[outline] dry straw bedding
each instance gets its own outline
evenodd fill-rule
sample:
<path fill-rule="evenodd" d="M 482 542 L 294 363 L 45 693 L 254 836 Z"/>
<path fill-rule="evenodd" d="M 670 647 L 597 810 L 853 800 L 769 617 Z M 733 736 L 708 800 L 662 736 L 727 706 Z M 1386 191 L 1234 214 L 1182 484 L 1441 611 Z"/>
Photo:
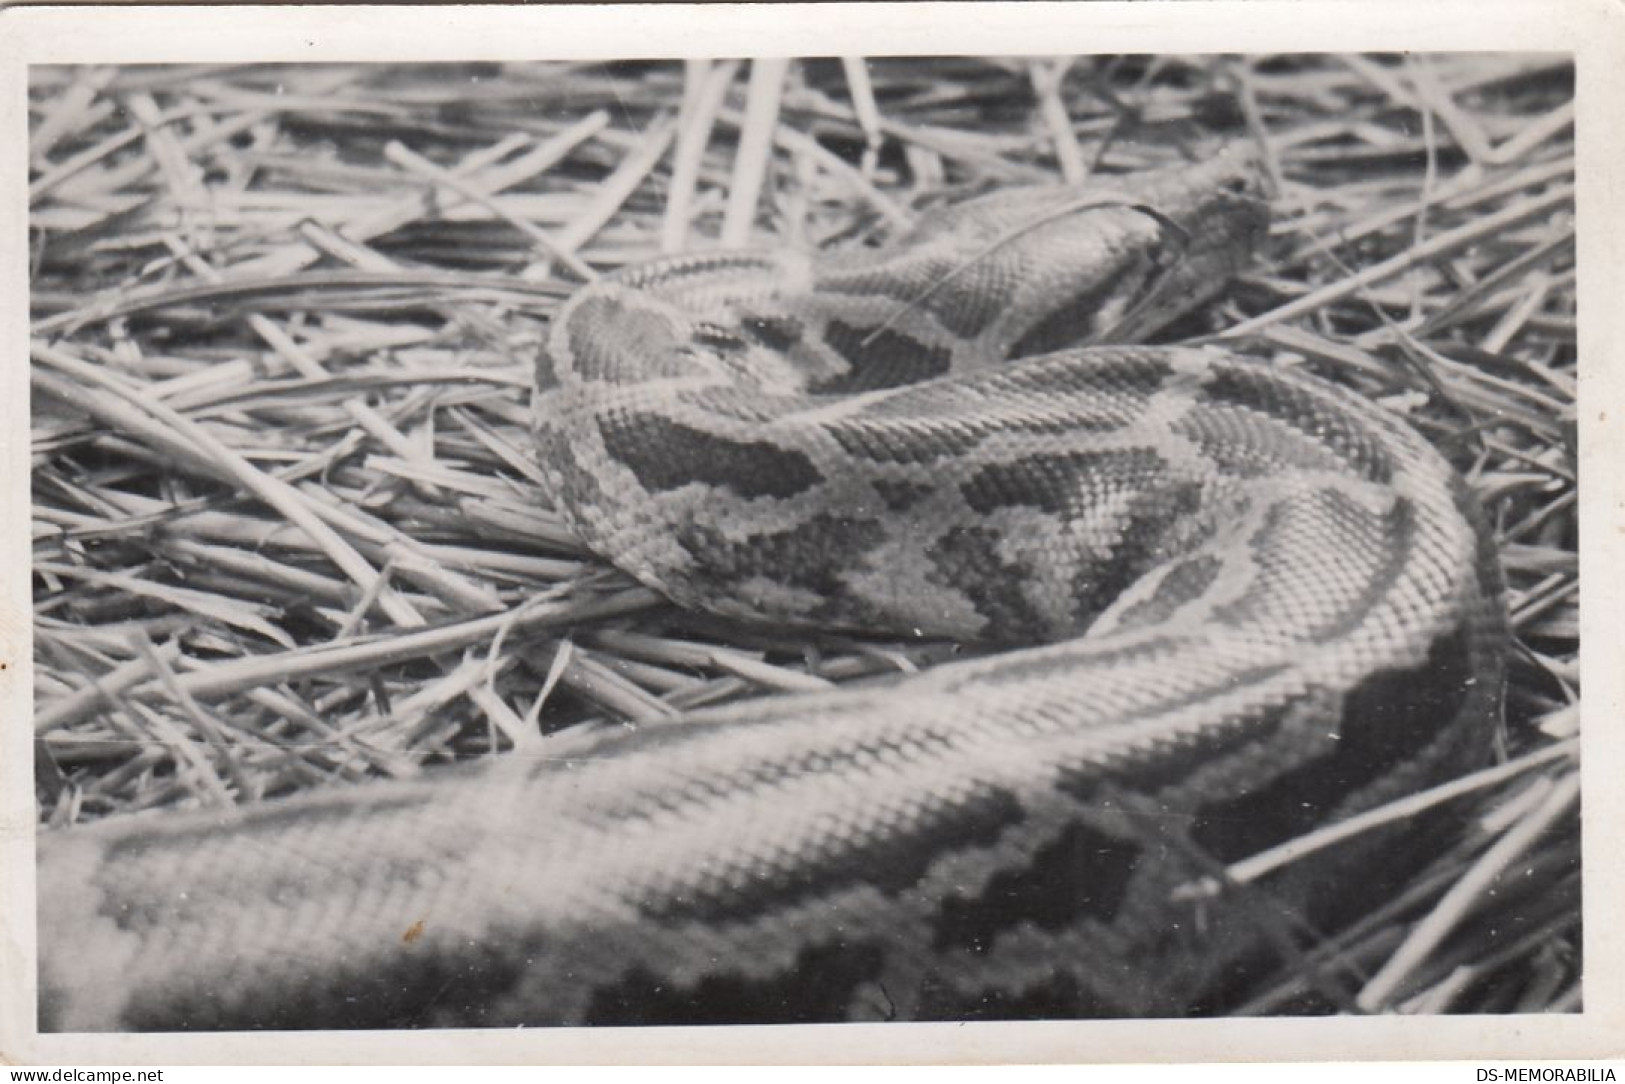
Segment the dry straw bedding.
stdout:
<path fill-rule="evenodd" d="M 585 728 L 666 725 L 685 708 L 927 666 L 955 648 L 745 630 L 678 612 L 577 546 L 539 484 L 526 431 L 530 364 L 551 314 L 583 277 L 660 252 L 727 243 L 862 244 L 891 235 L 926 208 L 963 193 L 1176 160 L 1232 140 L 1261 140 L 1280 193 L 1267 253 L 1222 303 L 1170 332 L 1176 338 L 1222 333 L 1238 347 L 1350 383 L 1409 417 L 1470 476 L 1498 529 L 1516 637 L 1499 766 L 1446 794 L 1467 825 L 1410 886 L 1249 994 L 1234 1010 L 1536 1011 L 1580 1008 L 1575 232 L 1572 70 L 1561 58 L 1505 55 L 1091 58 L 398 66 L 35 68 L 31 74 L 30 199 L 37 793 L 51 827 L 167 806 L 228 806 L 570 739 Z"/>

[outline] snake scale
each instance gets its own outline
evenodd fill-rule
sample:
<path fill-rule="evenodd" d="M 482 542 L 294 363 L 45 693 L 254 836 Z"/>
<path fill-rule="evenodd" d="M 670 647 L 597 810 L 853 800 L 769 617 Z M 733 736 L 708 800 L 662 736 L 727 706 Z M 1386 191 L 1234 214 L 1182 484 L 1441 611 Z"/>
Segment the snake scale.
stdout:
<path fill-rule="evenodd" d="M 1004 190 L 933 212 L 890 247 L 807 255 L 780 250 L 682 255 L 619 271 L 583 288 L 557 314 L 535 375 L 541 468 L 561 510 L 589 546 L 681 604 L 751 621 L 1027 646 L 970 656 L 902 679 L 696 710 L 679 724 L 600 738 L 568 756 L 515 757 L 417 782 L 370 785 L 222 814 L 187 814 L 44 834 L 40 854 L 41 1027 L 54 1030 L 760 1022 L 1178 1014 L 1199 1009 L 1379 875 L 1389 839 L 1369 834 L 1218 898 L 1190 899 L 1175 890 L 1227 863 L 1482 762 L 1498 715 L 1505 630 L 1496 559 L 1464 480 L 1393 413 L 1305 374 L 1210 348 L 1126 346 L 1215 294 L 1249 260 L 1269 221 L 1254 159 L 1233 150 L 1198 164 L 1062 187 Z"/>

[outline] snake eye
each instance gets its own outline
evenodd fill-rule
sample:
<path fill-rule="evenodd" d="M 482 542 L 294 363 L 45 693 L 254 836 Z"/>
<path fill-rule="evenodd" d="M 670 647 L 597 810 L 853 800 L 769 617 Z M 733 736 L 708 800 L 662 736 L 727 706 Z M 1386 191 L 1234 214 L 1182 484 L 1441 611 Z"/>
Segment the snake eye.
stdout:
<path fill-rule="evenodd" d="M 802 337 L 803 329 L 799 323 L 787 317 L 763 316 L 752 315 L 741 321 L 741 329 L 757 342 L 771 349 L 786 351 L 798 343 Z"/>

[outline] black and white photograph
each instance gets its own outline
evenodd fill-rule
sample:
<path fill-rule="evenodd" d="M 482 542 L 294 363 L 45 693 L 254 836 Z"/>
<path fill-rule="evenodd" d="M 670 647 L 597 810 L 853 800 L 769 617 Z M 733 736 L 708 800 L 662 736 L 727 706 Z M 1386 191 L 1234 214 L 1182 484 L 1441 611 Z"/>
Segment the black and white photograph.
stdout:
<path fill-rule="evenodd" d="M 578 1028 L 602 1042 L 674 1025 L 734 1036 L 753 1026 L 975 1024 L 1291 1021 L 1334 1037 L 1345 1021 L 1590 1020 L 1619 1006 L 1619 976 L 1587 954 L 1588 916 L 1609 913 L 1581 847 L 1581 734 L 1620 722 L 1581 710 L 1581 388 L 1606 362 L 1581 351 L 1576 53 L 1512 37 L 1499 48 L 1318 47 L 1121 49 L 1035 21 L 1027 49 L 899 50 L 892 35 L 751 51 L 731 36 L 661 47 L 612 36 L 589 56 L 534 35 L 517 56 L 238 56 L 28 62 L 14 183 L 26 174 L 26 375 L 5 462 L 27 497 L 29 589 L 16 620 L 21 707 L 8 756 L 31 735 L 30 882 L 24 1008 L 38 1037 L 272 1033 L 516 1031 L 536 1044 Z"/>

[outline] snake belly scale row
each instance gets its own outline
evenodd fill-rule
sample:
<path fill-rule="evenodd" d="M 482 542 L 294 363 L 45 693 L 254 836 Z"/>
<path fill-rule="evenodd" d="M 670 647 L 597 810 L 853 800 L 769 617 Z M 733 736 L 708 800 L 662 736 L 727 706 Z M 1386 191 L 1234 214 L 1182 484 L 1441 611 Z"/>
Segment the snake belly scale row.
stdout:
<path fill-rule="evenodd" d="M 1275 875 L 1244 896 L 1177 903 L 1175 888 L 1245 855 L 1481 762 L 1499 709 L 1504 629 L 1495 557 L 1465 484 L 1422 438 L 1385 410 L 1311 377 L 1216 350 L 1122 345 L 1215 293 L 1246 262 L 1268 219 L 1249 157 L 1225 153 L 1206 163 L 1073 190 L 1023 188 L 941 210 L 889 248 L 811 257 L 779 251 L 680 256 L 616 273 L 584 289 L 559 312 L 537 372 L 537 429 L 545 478 L 583 541 L 679 603 L 754 621 L 1037 645 L 952 663 L 897 681 L 701 710 L 674 726 L 605 738 L 569 758 L 529 758 L 256 807 L 223 819 L 198 813 L 46 835 L 40 847 L 41 1025 L 60 1030 L 874 1020 L 1185 1013 L 1247 972 L 1272 926 L 1311 927 L 1346 886 L 1375 883 L 1386 839 L 1370 835 Z"/>

